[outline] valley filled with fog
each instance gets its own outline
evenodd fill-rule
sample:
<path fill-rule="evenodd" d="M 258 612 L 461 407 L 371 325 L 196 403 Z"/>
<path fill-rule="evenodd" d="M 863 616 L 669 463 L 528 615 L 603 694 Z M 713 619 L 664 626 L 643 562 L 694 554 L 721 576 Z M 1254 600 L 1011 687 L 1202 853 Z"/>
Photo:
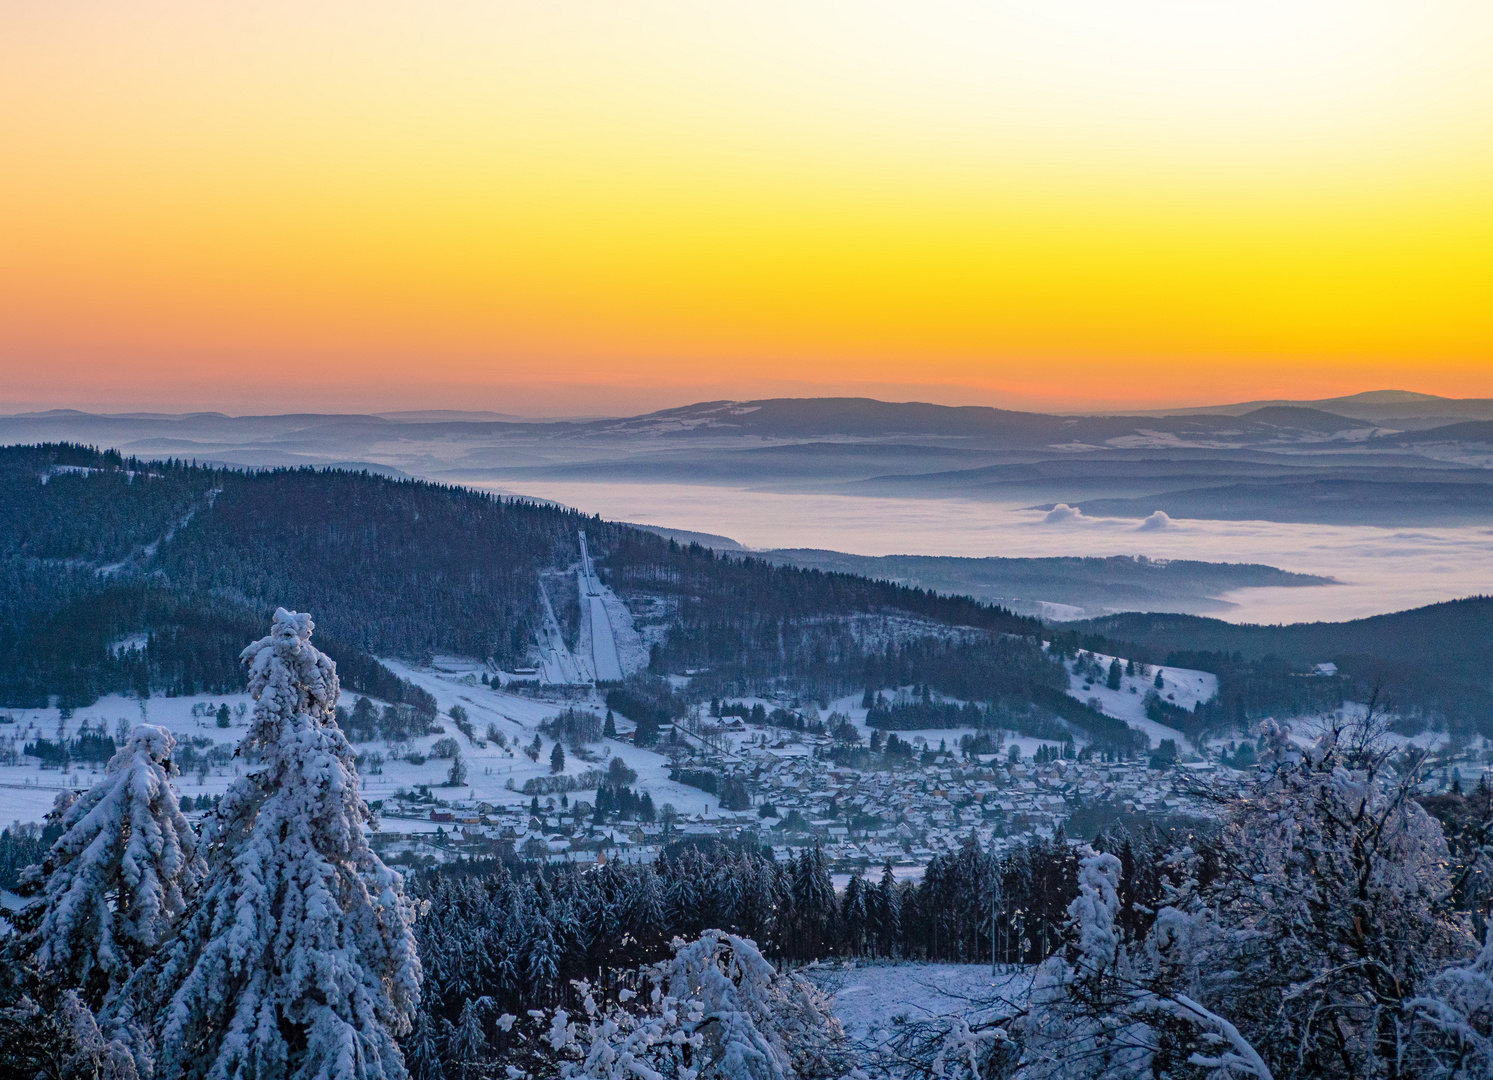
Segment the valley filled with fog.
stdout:
<path fill-rule="evenodd" d="M 1263 623 L 1348 620 L 1493 591 L 1493 529 L 1486 526 L 1396 528 L 1247 521 L 1106 518 L 1023 508 L 1028 504 L 951 499 L 924 499 L 771 492 L 719 486 L 641 483 L 537 481 L 494 484 L 491 489 L 556 501 L 602 518 L 724 536 L 750 549 L 819 548 L 865 555 L 909 554 L 972 557 L 1020 557 L 1142 555 L 1148 558 L 1260 563 L 1299 573 L 1332 577 L 1338 585 L 1245 588 L 1219 598 L 1232 605 L 1210 613 L 1229 621 Z"/>

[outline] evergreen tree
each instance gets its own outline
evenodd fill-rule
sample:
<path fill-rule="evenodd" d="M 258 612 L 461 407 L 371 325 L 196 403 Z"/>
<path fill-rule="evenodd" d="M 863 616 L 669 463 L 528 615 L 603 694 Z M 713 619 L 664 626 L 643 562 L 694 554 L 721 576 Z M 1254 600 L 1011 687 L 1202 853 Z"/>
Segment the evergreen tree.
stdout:
<path fill-rule="evenodd" d="M 884 863 L 880 882 L 877 887 L 877 901 L 876 908 L 879 921 L 879 937 L 880 955 L 888 957 L 895 957 L 902 937 L 900 898 L 891 861 L 889 857 Z"/>
<path fill-rule="evenodd" d="M 436 1026 L 428 1012 L 422 1009 L 418 1014 L 412 1034 L 406 1045 L 406 1060 L 411 1080 L 446 1080 L 441 1058 Z"/>
<path fill-rule="evenodd" d="M 652 866 L 645 866 L 638 876 L 628 894 L 626 915 L 628 931 L 644 948 L 649 948 L 666 939 L 668 916 L 665 898 L 659 879 Z"/>
<path fill-rule="evenodd" d="M 457 1077 L 473 1080 L 486 1074 L 485 1065 L 488 1058 L 488 1041 L 482 1015 L 482 1005 L 477 1001 L 468 998 L 463 1006 L 459 1019 L 448 1041 L 448 1056 Z"/>
<path fill-rule="evenodd" d="M 115 994 L 152 953 L 198 889 L 205 871 L 196 835 L 180 810 L 169 779 L 177 772 L 170 758 L 176 739 L 163 728 L 142 724 L 109 762 L 101 782 L 69 806 L 61 819 L 62 833 L 21 891 L 39 891 L 39 898 L 16 918 L 23 935 L 23 949 L 36 965 L 45 984 L 79 990 L 86 1005 L 96 1009 Z"/>
<path fill-rule="evenodd" d="M 339 687 L 334 664 L 310 643 L 311 617 L 277 609 L 270 634 L 243 651 L 256 713 L 239 751 L 251 769 L 231 786 L 206 837 L 210 872 L 200 898 L 173 941 L 144 972 L 148 995 L 160 1004 L 156 1074 L 175 1078 L 296 1076 L 343 1080 L 398 1080 L 408 1075 L 395 1037 L 409 1031 L 423 978 L 411 926 L 414 917 L 399 875 L 386 867 L 368 845 L 362 829 L 373 818 L 361 795 L 351 747 L 333 721 Z"/>
<path fill-rule="evenodd" d="M 821 845 L 816 842 L 814 846 L 803 851 L 797 863 L 793 884 L 795 906 L 798 920 L 799 959 L 813 959 L 826 955 L 828 943 L 833 940 L 836 909 L 834 891 L 828 868 L 828 862 Z"/>
<path fill-rule="evenodd" d="M 562 744 L 557 741 L 554 745 L 550 757 L 550 769 L 552 774 L 558 774 L 563 772 L 565 767 L 565 756 Z"/>
<path fill-rule="evenodd" d="M 617 739 L 617 732 L 613 711 L 609 708 L 606 713 L 603 731 L 603 737 L 611 739 Z"/>
<path fill-rule="evenodd" d="M 523 946 L 524 972 L 527 979 L 529 992 L 538 1000 L 545 1001 L 559 981 L 560 975 L 559 965 L 560 953 L 555 940 L 554 927 L 550 918 L 543 914 L 530 921 L 528 927 L 529 933 Z"/>
<path fill-rule="evenodd" d="M 841 908 L 841 917 L 846 953 L 854 958 L 866 953 L 868 919 L 866 890 L 861 877 L 858 873 L 851 877 L 847 885 Z"/>

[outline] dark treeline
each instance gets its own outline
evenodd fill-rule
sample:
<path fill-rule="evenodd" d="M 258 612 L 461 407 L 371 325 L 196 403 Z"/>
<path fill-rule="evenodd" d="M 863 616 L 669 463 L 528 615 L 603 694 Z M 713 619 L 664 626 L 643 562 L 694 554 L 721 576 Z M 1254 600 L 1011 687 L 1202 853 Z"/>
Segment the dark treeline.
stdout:
<path fill-rule="evenodd" d="M 55 741 L 39 738 L 23 746 L 23 753 L 36 757 L 46 764 L 66 769 L 73 760 L 98 764 L 106 763 L 116 751 L 115 740 L 106 732 L 82 731 L 77 738 Z"/>
<path fill-rule="evenodd" d="M 159 580 L 116 582 L 55 608 L 0 619 L 0 707 L 44 708 L 53 694 L 61 708 L 85 707 L 107 692 L 146 696 L 154 690 L 171 696 L 241 692 L 244 680 L 238 658 L 245 640 L 251 640 L 264 621 L 250 606 L 220 599 L 181 595 Z M 331 633 L 320 634 L 321 643 L 336 662 L 343 686 L 433 715 L 436 702 L 431 695 Z M 116 648 L 112 642 L 135 638 Z"/>
<path fill-rule="evenodd" d="M 670 772 L 670 779 L 718 797 L 722 809 L 736 811 L 748 809 L 751 805 L 749 792 L 742 777 L 733 775 L 723 776 L 712 769 L 677 769 Z"/>
<path fill-rule="evenodd" d="M 863 676 L 855 688 L 919 685 L 957 699 L 995 703 L 1007 698 L 1026 702 L 1031 687 L 1065 688 L 1066 674 L 1059 664 L 1042 649 L 1038 638 L 1015 636 L 982 637 L 950 640 L 931 638 L 910 641 L 896 648 L 869 654 L 862 663 Z"/>
<path fill-rule="evenodd" d="M 869 727 L 889 731 L 921 730 L 945 728 L 970 727 L 976 728 L 1000 726 L 993 722 L 992 710 L 983 709 L 971 702 L 963 704 L 925 700 L 887 702 L 884 697 L 879 697 L 869 707 L 866 722 Z"/>
<path fill-rule="evenodd" d="M 410 885 L 430 905 L 416 926 L 425 979 L 421 1018 L 409 1042 L 421 1041 L 418 1053 L 446 1053 L 462 1043 L 459 1026 L 481 1024 L 481 1038 L 495 1050 L 505 1038 L 496 1021 L 502 1011 L 521 1016 L 530 1008 L 572 1003 L 571 980 L 586 979 L 598 1001 L 633 987 L 637 967 L 668 957 L 672 938 L 692 939 L 710 927 L 750 936 L 780 966 L 833 957 L 892 958 L 962 962 L 1035 963 L 1065 946 L 1069 931 L 1066 907 L 1077 894 L 1078 853 L 1061 833 L 1050 839 L 1033 839 L 998 857 L 980 849 L 971 836 L 957 852 L 934 858 L 920 883 L 898 882 L 889 864 L 868 878 L 856 873 L 837 895 L 823 851 L 815 846 L 781 862 L 749 843 L 674 844 L 655 864 L 608 863 L 593 868 L 463 861 L 424 871 Z M 1174 838 L 1153 830 L 1099 839 L 1123 859 L 1122 916 L 1142 932 L 1195 837 Z"/>
<path fill-rule="evenodd" d="M 587 710 L 579 710 L 572 708 L 540 723 L 539 731 L 552 739 L 569 745 L 576 746 L 599 741 L 603 736 L 603 722 L 596 714 Z"/>
<path fill-rule="evenodd" d="M 17 822 L 0 832 L 0 889 L 14 891 L 19 883 L 22 872 L 28 867 L 40 864 L 50 847 L 61 834 L 61 827 L 52 823 L 44 827 L 36 823 L 23 823 Z"/>
<path fill-rule="evenodd" d="M 1008 670 L 1015 672 L 1026 670 L 1033 676 L 1020 694 L 999 694 L 983 707 L 971 701 L 960 703 L 935 701 L 932 696 L 935 684 L 929 681 L 915 687 L 911 699 L 890 701 L 867 687 L 861 705 L 868 709 L 867 726 L 886 731 L 902 731 L 968 727 L 979 729 L 1009 729 L 1032 737 L 1062 741 L 1071 737 L 1070 727 L 1085 731 L 1096 748 L 1122 752 L 1145 747 L 1145 739 L 1125 724 L 1069 696 L 1061 687 L 1067 676 L 1060 664 L 1033 647 L 1032 653 L 1042 658 L 1040 666 L 1013 663 Z M 1192 714 L 1183 710 L 1175 710 L 1190 719 Z"/>
<path fill-rule="evenodd" d="M 350 711 L 339 704 L 336 713 L 338 724 L 352 743 L 367 742 L 381 738 L 390 742 L 400 742 L 428 734 L 434 726 L 436 714 L 433 700 L 418 707 L 407 704 L 391 704 L 379 709 L 366 697 L 359 697 Z"/>

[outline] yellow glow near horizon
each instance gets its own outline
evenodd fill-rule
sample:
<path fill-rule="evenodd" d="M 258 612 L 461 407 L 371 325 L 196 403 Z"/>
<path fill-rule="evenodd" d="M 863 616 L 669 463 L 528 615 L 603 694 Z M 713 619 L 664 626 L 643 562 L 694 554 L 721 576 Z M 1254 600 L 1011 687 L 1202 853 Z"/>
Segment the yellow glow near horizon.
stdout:
<path fill-rule="evenodd" d="M 1319 396 L 1392 384 L 1452 395 L 1493 394 L 1493 6 L 1458 0 L 1022 0 L 1018 2 L 655 2 L 212 4 L 13 4 L 0 11 L 0 365 L 10 385 L 0 404 L 288 406 L 313 387 L 319 407 L 502 406 L 524 387 L 556 386 L 547 407 L 612 400 L 619 386 L 670 405 L 706 387 L 738 394 L 936 387 L 939 399 L 1048 406 Z"/>

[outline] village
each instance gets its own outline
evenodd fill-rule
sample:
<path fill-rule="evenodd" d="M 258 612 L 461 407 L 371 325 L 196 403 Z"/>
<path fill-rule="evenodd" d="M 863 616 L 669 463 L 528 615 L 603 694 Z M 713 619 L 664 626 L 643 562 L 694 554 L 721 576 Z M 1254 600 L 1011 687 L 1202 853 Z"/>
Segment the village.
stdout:
<path fill-rule="evenodd" d="M 1076 740 L 1037 739 L 1011 730 L 960 727 L 894 733 L 869 726 L 867 702 L 858 696 L 819 702 L 794 697 L 717 700 L 660 727 L 640 747 L 635 720 L 606 708 L 606 693 L 592 686 L 534 685 L 475 661 L 440 656 L 421 666 L 389 662 L 400 675 L 429 693 L 440 709 L 422 736 L 359 735 L 349 722 L 365 797 L 373 813 L 370 839 L 388 863 L 410 869 L 458 859 L 524 859 L 584 865 L 651 862 L 678 841 L 746 841 L 771 849 L 779 860 L 806 846 L 820 845 L 840 886 L 854 873 L 878 872 L 889 862 L 898 878 L 917 879 L 929 861 L 974 839 L 982 849 L 998 853 L 1032 836 L 1090 840 L 1105 827 L 1189 829 L 1212 816 L 1219 799 L 1236 796 L 1247 778 L 1252 739 L 1198 747 L 1145 716 L 1141 702 L 1159 676 L 1169 699 L 1190 708 L 1214 692 L 1212 675 L 1180 669 L 1119 675 L 1112 687 L 1094 675 L 1114 659 L 1090 656 L 1071 664 L 1070 695 L 1144 732 L 1152 749 L 1119 756 Z M 179 740 L 177 785 L 189 816 L 203 817 L 243 767 L 233 750 L 250 711 L 246 695 L 135 700 L 110 695 L 83 709 L 8 710 L 0 721 L 0 797 L 7 819 L 39 821 L 58 792 L 90 787 L 105 759 L 52 762 L 30 752 L 64 744 L 81 748 L 142 720 L 169 727 Z M 1480 745 L 1429 781 L 1432 790 L 1479 783 L 1488 763 Z M 597 738 L 555 739 L 555 719 L 566 713 L 592 718 Z M 908 701 L 914 687 L 886 688 L 892 701 Z M 357 709 L 398 711 L 371 699 Z"/>
<path fill-rule="evenodd" d="M 1000 753 L 968 755 L 917 735 L 914 754 L 892 767 L 849 768 L 834 761 L 845 744 L 831 737 L 756 730 L 738 718 L 666 728 L 673 776 L 711 775 L 741 786 L 750 801 L 746 809 L 728 809 L 704 790 L 682 807 L 665 802 L 649 818 L 596 820 L 594 805 L 585 798 L 532 797 L 528 803 L 442 798 L 440 789 L 422 786 L 377 802 L 382 824 L 377 842 L 391 861 L 431 862 L 461 855 L 536 858 L 557 862 L 653 861 L 669 843 L 687 839 L 749 840 L 771 847 L 780 859 L 799 846 L 821 844 L 838 876 L 879 868 L 889 861 L 900 877 L 916 877 L 935 855 L 957 849 L 973 832 L 982 848 L 999 851 L 1027 836 L 1100 827 L 1123 818 L 1133 823 L 1147 816 L 1179 823 L 1208 816 L 1213 785 L 1237 790 L 1239 774 L 1213 761 L 1106 761 L 1063 756 L 1064 745 L 1012 737 Z"/>

